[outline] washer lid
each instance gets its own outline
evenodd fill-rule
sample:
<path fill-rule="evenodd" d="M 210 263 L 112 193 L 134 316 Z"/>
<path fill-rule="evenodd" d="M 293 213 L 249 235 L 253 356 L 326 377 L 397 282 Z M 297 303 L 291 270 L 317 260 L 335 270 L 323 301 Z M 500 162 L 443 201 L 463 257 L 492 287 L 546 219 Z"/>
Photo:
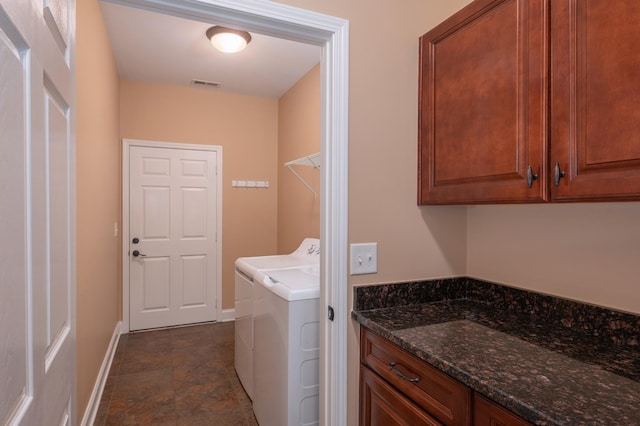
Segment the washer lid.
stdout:
<path fill-rule="evenodd" d="M 319 240 L 314 238 L 305 238 L 299 247 L 292 254 L 280 255 L 245 257 L 238 258 L 235 263 L 236 268 L 251 277 L 255 279 L 256 272 L 262 270 L 270 270 L 290 268 L 296 268 L 306 266 L 318 265 L 320 255 Z"/>
<path fill-rule="evenodd" d="M 269 271 L 258 271 L 254 277 L 254 282 L 263 286 L 281 298 L 287 301 L 292 301 L 319 298 L 319 279 L 318 268 L 314 267 L 301 268 Z"/>

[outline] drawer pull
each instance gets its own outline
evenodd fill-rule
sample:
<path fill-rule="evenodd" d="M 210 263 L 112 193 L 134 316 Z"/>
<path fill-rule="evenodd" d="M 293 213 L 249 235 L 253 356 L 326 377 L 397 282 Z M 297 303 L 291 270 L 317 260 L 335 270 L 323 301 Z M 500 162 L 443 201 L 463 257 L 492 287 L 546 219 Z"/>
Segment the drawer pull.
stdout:
<path fill-rule="evenodd" d="M 414 383 L 416 383 L 420 381 L 419 377 L 410 378 L 406 376 L 406 375 L 396 368 L 395 369 L 396 363 L 394 362 L 390 362 L 389 365 L 390 369 L 397 375 L 401 378 L 407 381 Z"/>

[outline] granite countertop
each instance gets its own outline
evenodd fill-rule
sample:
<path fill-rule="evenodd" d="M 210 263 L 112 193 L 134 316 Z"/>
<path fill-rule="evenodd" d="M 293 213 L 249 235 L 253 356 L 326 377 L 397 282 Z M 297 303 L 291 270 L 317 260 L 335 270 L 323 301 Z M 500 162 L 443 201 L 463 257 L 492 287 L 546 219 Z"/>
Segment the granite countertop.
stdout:
<path fill-rule="evenodd" d="M 357 322 L 408 351 L 490 399 L 537 425 L 640 425 L 640 349 L 637 345 L 636 329 L 627 330 L 625 344 L 611 344 L 611 336 L 588 332 L 566 325 L 567 320 L 553 321 L 542 312 L 522 312 L 488 300 L 474 300 L 464 297 L 380 308 L 365 307 L 354 305 L 352 316 Z M 628 320 L 617 325 L 613 322 L 613 327 L 625 328 L 629 324 Z M 579 314 L 585 316 L 584 309 Z"/>

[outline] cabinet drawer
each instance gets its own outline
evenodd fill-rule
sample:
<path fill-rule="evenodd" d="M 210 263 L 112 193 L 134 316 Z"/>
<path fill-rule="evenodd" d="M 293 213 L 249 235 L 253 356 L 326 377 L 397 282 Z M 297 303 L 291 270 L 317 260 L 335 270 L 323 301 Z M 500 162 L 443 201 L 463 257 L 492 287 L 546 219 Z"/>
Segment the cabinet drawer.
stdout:
<path fill-rule="evenodd" d="M 462 426 L 471 424 L 471 393 L 470 389 L 416 357 L 363 327 L 361 327 L 361 363 L 367 366 L 411 399 L 426 411 L 446 425 Z"/>
<path fill-rule="evenodd" d="M 366 367 L 361 366 L 360 373 L 361 390 L 360 415 L 360 426 L 438 426 L 443 425 L 434 419 L 405 396 L 400 393 Z"/>
<path fill-rule="evenodd" d="M 528 422 L 507 410 L 477 394 L 474 394 L 474 426 L 531 426 L 532 424 Z"/>

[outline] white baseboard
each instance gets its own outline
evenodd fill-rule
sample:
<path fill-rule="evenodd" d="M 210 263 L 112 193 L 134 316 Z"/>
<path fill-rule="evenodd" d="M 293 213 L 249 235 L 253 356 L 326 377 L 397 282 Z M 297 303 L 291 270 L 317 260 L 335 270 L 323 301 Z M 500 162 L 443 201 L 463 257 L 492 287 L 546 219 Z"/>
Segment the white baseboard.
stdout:
<path fill-rule="evenodd" d="M 81 426 L 92 426 L 94 423 L 100 403 L 103 392 L 117 347 L 122 330 L 122 323 L 120 320 L 116 325 L 110 342 L 105 355 L 88 404 L 85 411 L 82 419 Z"/>
<path fill-rule="evenodd" d="M 223 322 L 235 321 L 235 309 L 223 309 L 219 318 L 218 321 Z"/>

